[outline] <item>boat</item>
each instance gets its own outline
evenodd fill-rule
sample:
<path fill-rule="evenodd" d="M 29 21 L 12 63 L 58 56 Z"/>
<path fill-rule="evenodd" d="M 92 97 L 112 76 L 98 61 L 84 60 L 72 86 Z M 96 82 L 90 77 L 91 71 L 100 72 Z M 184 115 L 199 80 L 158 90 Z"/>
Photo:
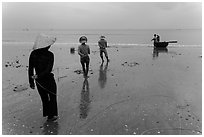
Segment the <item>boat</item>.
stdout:
<path fill-rule="evenodd" d="M 154 42 L 154 47 L 159 48 L 166 48 L 168 46 L 168 42 Z"/>
<path fill-rule="evenodd" d="M 169 43 L 177 43 L 177 41 L 172 41 L 164 42 L 166 41 L 162 42 L 154 42 L 154 47 L 159 48 L 166 48 L 167 47 Z"/>

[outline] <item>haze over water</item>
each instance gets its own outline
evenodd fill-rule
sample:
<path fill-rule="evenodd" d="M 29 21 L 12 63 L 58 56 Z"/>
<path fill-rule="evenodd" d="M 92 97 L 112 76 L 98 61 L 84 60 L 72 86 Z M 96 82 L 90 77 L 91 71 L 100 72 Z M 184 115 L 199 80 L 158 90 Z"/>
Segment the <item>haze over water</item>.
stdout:
<path fill-rule="evenodd" d="M 177 46 L 178 45 L 200 45 L 201 47 L 202 41 L 202 30 L 198 29 L 188 29 L 174 30 L 170 29 L 162 30 L 130 30 L 69 30 L 65 30 L 61 29 L 63 30 L 43 30 L 15 31 L 3 31 L 2 39 L 3 43 L 8 43 L 8 41 L 11 45 L 12 43 L 25 42 L 34 42 L 36 36 L 40 33 L 44 33 L 52 35 L 57 37 L 57 39 L 56 43 L 69 44 L 78 44 L 78 38 L 82 35 L 86 35 L 88 38 L 88 43 L 91 44 L 97 44 L 98 38 L 99 40 L 100 35 L 105 35 L 108 41 L 110 46 L 113 45 L 132 45 L 145 44 L 147 45 L 152 44 L 151 40 L 153 36 L 154 33 L 159 34 L 161 38 L 161 41 L 177 40 L 178 42 Z"/>

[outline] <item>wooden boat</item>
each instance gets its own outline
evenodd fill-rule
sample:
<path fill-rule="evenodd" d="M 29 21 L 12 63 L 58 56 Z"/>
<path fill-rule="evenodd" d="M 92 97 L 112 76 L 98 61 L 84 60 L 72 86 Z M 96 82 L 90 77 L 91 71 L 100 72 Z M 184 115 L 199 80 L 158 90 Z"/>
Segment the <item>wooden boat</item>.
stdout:
<path fill-rule="evenodd" d="M 166 48 L 168 46 L 168 42 L 154 42 L 154 47 L 159 48 Z"/>
<path fill-rule="evenodd" d="M 166 48 L 167 47 L 169 43 L 177 43 L 177 41 L 172 41 L 164 42 L 166 41 L 162 42 L 154 42 L 154 47 L 161 48 Z"/>
<path fill-rule="evenodd" d="M 159 52 L 161 53 L 164 52 L 162 53 L 168 52 L 168 49 L 165 47 L 154 47 L 153 51 L 155 52 Z"/>

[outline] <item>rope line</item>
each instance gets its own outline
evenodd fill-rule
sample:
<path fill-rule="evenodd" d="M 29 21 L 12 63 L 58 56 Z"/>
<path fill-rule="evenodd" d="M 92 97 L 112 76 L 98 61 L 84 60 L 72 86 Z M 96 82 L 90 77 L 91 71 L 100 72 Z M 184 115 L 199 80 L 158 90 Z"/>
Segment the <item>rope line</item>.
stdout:
<path fill-rule="evenodd" d="M 37 84 L 42 88 L 48 92 L 56 96 L 60 96 L 52 92 L 43 86 L 36 80 L 35 79 L 36 83 Z"/>

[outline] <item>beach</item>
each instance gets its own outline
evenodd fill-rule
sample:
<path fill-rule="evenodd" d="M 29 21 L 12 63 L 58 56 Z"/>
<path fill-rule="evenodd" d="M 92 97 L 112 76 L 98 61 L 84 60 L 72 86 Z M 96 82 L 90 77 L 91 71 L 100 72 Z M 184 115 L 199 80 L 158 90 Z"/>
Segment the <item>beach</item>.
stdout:
<path fill-rule="evenodd" d="M 28 59 L 33 45 L 25 43 L 20 45 L 7 43 L 2 45 L 2 133 L 5 135 L 11 135 L 15 134 L 22 135 L 67 135 L 136 135 L 140 134 L 149 135 L 161 134 L 168 135 L 198 135 L 202 134 L 202 52 L 202 46 L 182 46 L 178 47 L 169 45 L 167 49 L 159 50 L 155 50 L 152 45 L 146 46 L 138 44 L 140 46 L 130 45 L 112 45 L 107 48 L 110 60 L 108 64 L 106 61 L 102 64 L 99 54 L 99 48 L 95 45 L 91 45 L 89 78 L 86 80 L 81 72 L 82 69 L 77 52 L 77 45 L 71 45 L 55 43 L 50 50 L 54 53 L 55 59 L 53 71 L 57 85 L 57 96 L 59 119 L 53 122 L 48 122 L 42 115 L 42 106 L 39 94 L 36 90 L 29 88 L 27 72 L 28 68 Z M 71 47 L 75 47 L 75 53 L 70 53 Z"/>

